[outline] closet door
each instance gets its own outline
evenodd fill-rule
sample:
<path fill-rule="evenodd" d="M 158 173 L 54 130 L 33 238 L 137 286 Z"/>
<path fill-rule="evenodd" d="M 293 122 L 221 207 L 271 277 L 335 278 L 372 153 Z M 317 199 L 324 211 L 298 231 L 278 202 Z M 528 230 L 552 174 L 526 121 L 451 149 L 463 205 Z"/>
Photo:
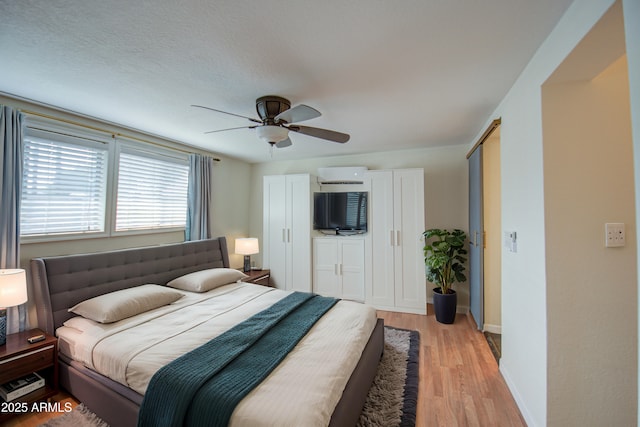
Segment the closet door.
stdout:
<path fill-rule="evenodd" d="M 469 263 L 470 309 L 472 315 L 477 325 L 478 329 L 483 329 L 484 321 L 484 286 L 483 282 L 484 274 L 483 268 L 484 264 L 483 255 L 484 248 L 483 235 L 484 226 L 483 223 L 483 208 L 482 151 L 483 147 L 481 144 L 469 158 L 469 238 L 470 242 Z"/>

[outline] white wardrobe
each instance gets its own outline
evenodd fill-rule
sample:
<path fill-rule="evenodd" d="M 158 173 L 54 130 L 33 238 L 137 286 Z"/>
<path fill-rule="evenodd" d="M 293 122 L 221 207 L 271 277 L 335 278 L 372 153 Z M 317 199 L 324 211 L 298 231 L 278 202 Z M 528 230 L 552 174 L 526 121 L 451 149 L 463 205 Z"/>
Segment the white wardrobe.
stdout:
<path fill-rule="evenodd" d="M 263 268 L 271 269 L 271 281 L 280 289 L 311 292 L 311 246 L 312 182 L 309 174 L 294 174 L 292 175 L 282 175 L 264 176 L 263 181 Z"/>
<path fill-rule="evenodd" d="M 424 169 L 399 169 L 397 170 L 370 170 L 364 176 L 370 189 L 369 206 L 369 235 L 370 243 L 367 253 L 366 302 L 380 309 L 402 311 L 422 314 L 426 314 L 426 283 L 423 253 L 424 211 Z"/>
<path fill-rule="evenodd" d="M 309 174 L 264 176 L 263 266 L 271 270 L 271 278 L 278 288 L 289 290 L 311 291 L 324 295 L 365 302 L 379 309 L 424 314 L 426 310 L 426 284 L 423 254 L 424 208 L 424 173 L 422 169 L 400 169 L 396 170 L 370 170 L 365 173 L 363 184 L 346 188 L 334 184 L 332 191 L 369 191 L 368 232 L 362 235 L 334 237 L 320 236 L 312 230 L 313 192 L 321 188 Z"/>

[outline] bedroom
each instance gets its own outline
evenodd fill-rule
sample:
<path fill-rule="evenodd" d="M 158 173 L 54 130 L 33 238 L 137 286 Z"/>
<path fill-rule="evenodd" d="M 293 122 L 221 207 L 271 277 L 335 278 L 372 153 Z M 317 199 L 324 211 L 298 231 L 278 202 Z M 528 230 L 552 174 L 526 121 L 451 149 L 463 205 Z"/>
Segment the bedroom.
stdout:
<path fill-rule="evenodd" d="M 549 334 L 566 319 L 585 310 L 582 306 L 568 309 L 572 304 L 564 301 L 580 291 L 580 286 L 570 287 L 570 293 L 554 301 L 545 260 L 545 248 L 553 245 L 554 239 L 545 228 L 545 171 L 542 165 L 542 129 L 540 114 L 540 87 L 614 2 L 602 1 L 587 5 L 574 3 L 519 79 L 519 85 L 508 94 L 497 108 L 481 120 L 486 123 L 495 117 L 503 118 L 503 141 L 509 148 L 503 155 L 503 172 L 510 177 L 503 185 L 504 212 L 503 226 L 517 229 L 521 236 L 528 236 L 535 246 L 522 245 L 520 254 L 504 259 L 504 283 L 518 284 L 517 293 L 505 295 L 503 325 L 508 354 L 501 369 L 511 377 L 510 387 L 529 425 L 560 425 L 562 418 L 562 408 L 572 408 L 573 412 L 580 414 L 585 407 L 602 408 L 601 414 L 635 420 L 637 409 L 637 381 L 626 385 L 619 394 L 606 394 L 593 388 L 591 384 L 618 384 L 599 371 L 594 383 L 582 382 L 579 375 L 567 379 L 560 375 L 561 368 L 553 364 L 574 353 L 550 340 Z M 450 185 L 452 190 L 436 185 L 425 185 L 425 215 L 427 223 L 445 227 L 461 224 L 466 229 L 466 153 L 487 124 L 479 123 L 470 137 L 453 147 L 425 148 L 381 154 L 341 156 L 324 160 L 334 165 L 366 164 L 370 167 L 388 168 L 418 166 L 425 169 L 425 183 Z M 319 157 L 302 162 L 292 160 L 254 165 L 227 158 L 217 166 L 214 184 L 219 183 L 218 193 L 238 206 L 248 206 L 241 214 L 225 212 L 219 205 L 213 206 L 221 222 L 214 224 L 214 235 L 225 234 L 231 237 L 248 235 L 261 228 L 261 217 L 248 214 L 251 206 L 259 206 L 259 194 L 250 190 L 257 187 L 262 175 L 287 172 L 312 171 L 323 165 Z M 620 335 L 612 336 L 620 346 L 637 345 L 637 304 L 624 314 L 628 320 L 622 329 L 617 322 L 605 320 L 600 312 L 594 315 L 603 329 L 618 331 Z M 35 255 L 26 244 L 22 252 L 23 258 L 54 253 L 53 245 L 44 243 Z M 623 2 L 625 22 L 639 22 L 633 8 L 635 2 Z M 121 238 L 109 242 L 113 247 L 138 246 L 140 239 Z M 630 85 L 637 77 L 637 55 L 629 55 Z M 563 335 L 582 333 L 590 329 L 584 319 L 581 324 L 571 326 Z M 637 371 L 632 354 L 624 363 L 625 368 L 636 379 Z M 606 350 L 590 348 L 588 354 L 595 360 L 606 358 Z M 584 390 L 584 395 L 575 400 L 570 393 L 561 393 L 564 388 Z M 627 52 L 637 51 L 637 38 L 627 36 Z M 637 129 L 637 98 L 632 97 L 632 121 Z M 106 242 L 87 242 L 86 247 L 89 251 L 99 249 Z M 163 238 L 148 237 L 143 244 L 152 244 L 167 241 Z M 561 387 L 554 382 L 554 377 L 569 381 Z M 335 106 L 328 106 L 322 112 L 328 115 Z M 170 237 L 174 241 L 180 241 L 181 234 Z M 442 206 L 444 201 L 452 204 L 445 210 Z M 448 196 L 451 192 L 460 195 L 453 199 Z M 233 190 L 227 187 L 226 183 L 233 183 Z M 580 299 L 580 304 L 593 304 Z M 626 31 L 638 31 L 632 27 Z"/>

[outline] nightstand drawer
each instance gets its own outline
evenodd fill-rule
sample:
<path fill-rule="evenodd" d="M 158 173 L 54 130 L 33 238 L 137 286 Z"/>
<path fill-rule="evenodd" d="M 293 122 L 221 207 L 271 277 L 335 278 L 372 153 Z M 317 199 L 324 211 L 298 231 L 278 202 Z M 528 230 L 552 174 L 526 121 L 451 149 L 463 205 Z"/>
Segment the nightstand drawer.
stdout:
<path fill-rule="evenodd" d="M 3 384 L 16 378 L 33 372 L 54 364 L 55 351 L 55 345 L 49 345 L 44 347 L 39 348 L 9 357 L 0 361 L 0 384 Z"/>

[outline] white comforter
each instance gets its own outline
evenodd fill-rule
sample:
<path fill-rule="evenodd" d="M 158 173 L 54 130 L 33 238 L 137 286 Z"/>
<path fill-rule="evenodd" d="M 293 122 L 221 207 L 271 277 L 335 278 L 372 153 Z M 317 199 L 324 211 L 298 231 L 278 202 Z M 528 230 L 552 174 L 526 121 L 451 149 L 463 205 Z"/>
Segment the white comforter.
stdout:
<path fill-rule="evenodd" d="M 250 316 L 268 307 L 289 293 L 284 291 L 246 283 L 234 283 L 200 294 L 183 291 L 184 297 L 172 304 L 112 324 L 104 325 L 79 317 L 71 319 L 57 330 L 61 351 L 90 368 L 143 394 L 151 378 L 158 369 L 183 354 L 205 343 Z M 340 301 L 321 319 L 276 369 L 237 406 L 230 425 L 324 426 L 328 424 L 332 413 L 375 325 L 376 313 L 372 307 L 349 301 Z"/>

